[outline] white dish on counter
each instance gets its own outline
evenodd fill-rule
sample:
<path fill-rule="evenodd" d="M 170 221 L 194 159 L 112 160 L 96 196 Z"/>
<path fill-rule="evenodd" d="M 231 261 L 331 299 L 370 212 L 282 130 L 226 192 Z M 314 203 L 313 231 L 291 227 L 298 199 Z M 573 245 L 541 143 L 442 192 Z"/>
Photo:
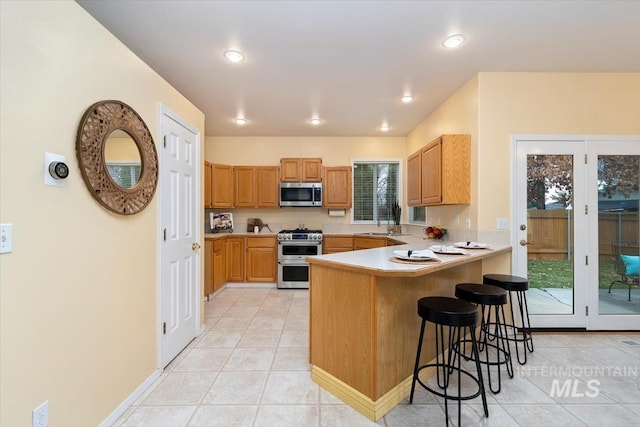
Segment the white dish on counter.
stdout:
<path fill-rule="evenodd" d="M 467 255 L 468 253 L 466 250 L 452 246 L 442 245 L 434 245 L 429 248 L 435 253 L 445 254 L 458 255 Z"/>
<path fill-rule="evenodd" d="M 414 261 L 437 260 L 439 259 L 432 250 L 428 249 L 421 250 L 396 250 L 393 252 L 395 257 L 404 260 Z"/>
<path fill-rule="evenodd" d="M 472 249 L 486 249 L 490 247 L 490 245 L 486 243 L 481 243 L 469 241 L 465 241 L 467 242 L 458 242 L 454 243 L 454 246 L 459 248 Z"/>

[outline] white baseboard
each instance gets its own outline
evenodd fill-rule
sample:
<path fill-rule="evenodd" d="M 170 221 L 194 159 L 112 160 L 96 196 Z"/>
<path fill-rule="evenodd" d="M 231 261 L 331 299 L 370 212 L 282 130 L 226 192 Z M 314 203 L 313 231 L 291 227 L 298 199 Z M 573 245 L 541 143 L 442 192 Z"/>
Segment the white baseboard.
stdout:
<path fill-rule="evenodd" d="M 133 393 L 118 406 L 103 422 L 99 424 L 99 427 L 111 427 L 132 405 L 161 375 L 161 370 L 157 369 L 153 374 L 144 381 L 141 385 L 136 388 Z"/>

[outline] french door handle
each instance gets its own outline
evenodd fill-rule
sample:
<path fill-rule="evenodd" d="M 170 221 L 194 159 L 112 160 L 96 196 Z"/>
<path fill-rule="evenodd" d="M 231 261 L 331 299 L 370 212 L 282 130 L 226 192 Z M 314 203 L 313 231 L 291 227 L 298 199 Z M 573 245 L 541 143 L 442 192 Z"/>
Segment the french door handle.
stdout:
<path fill-rule="evenodd" d="M 201 245 L 198 243 L 193 243 L 192 246 L 192 250 L 194 250 L 194 251 L 201 248 Z"/>
<path fill-rule="evenodd" d="M 530 245 L 533 244 L 523 239 L 521 239 L 519 243 L 522 246 Z"/>

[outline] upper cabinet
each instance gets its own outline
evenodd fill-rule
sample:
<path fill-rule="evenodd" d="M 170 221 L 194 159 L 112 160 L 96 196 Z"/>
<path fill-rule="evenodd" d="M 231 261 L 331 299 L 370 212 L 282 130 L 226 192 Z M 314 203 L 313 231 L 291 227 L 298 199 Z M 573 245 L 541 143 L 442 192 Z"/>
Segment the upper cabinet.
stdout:
<path fill-rule="evenodd" d="M 204 207 L 209 208 L 213 207 L 212 204 L 212 164 L 206 161 L 204 163 Z"/>
<path fill-rule="evenodd" d="M 234 186 L 233 167 L 229 165 L 214 164 L 211 164 L 210 195 L 211 204 L 207 207 L 206 200 L 206 181 L 205 182 L 205 207 L 224 208 L 233 207 L 233 190 Z M 205 161 L 205 181 L 206 179 L 207 163 Z"/>
<path fill-rule="evenodd" d="M 280 168 L 280 180 L 283 182 L 322 182 L 322 158 L 282 158 Z"/>
<path fill-rule="evenodd" d="M 330 208 L 351 208 L 352 171 L 350 166 L 343 166 L 339 167 L 324 167 L 323 190 L 323 207 Z"/>
<path fill-rule="evenodd" d="M 409 206 L 426 206 L 456 204 L 470 204 L 470 172 L 471 158 L 470 135 L 443 135 L 408 157 L 408 182 L 407 186 L 408 202 Z"/>
<path fill-rule="evenodd" d="M 279 193 L 279 170 L 277 166 L 236 166 L 234 169 L 234 193 L 235 207 L 253 208 L 258 207 L 273 207 L 277 208 L 279 204 L 278 191 Z"/>

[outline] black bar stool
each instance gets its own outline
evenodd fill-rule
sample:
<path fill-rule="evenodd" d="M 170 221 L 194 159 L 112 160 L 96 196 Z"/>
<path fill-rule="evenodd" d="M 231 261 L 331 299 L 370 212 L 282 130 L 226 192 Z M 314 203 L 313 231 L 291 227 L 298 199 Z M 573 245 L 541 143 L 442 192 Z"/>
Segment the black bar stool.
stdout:
<path fill-rule="evenodd" d="M 488 274 L 483 276 L 483 283 L 500 287 L 509 292 L 509 301 L 512 323 L 507 325 L 512 329 L 513 333 L 509 338 L 510 341 L 514 341 L 517 359 L 521 365 L 526 364 L 527 358 L 527 352 L 534 352 L 534 347 L 530 324 L 526 293 L 528 289 L 528 280 L 522 277 L 502 274 Z M 519 319 L 514 317 L 514 307 L 512 295 L 515 293 L 517 301 L 517 307 L 519 314 Z M 519 347 L 519 343 L 522 343 L 522 361 Z"/>
<path fill-rule="evenodd" d="M 478 348 L 474 331 L 477 323 L 478 309 L 474 304 L 453 298 L 445 297 L 425 297 L 418 300 L 418 314 L 422 320 L 409 403 L 412 403 L 414 394 L 416 381 L 424 388 L 434 394 L 444 398 L 446 419 L 448 426 L 448 400 L 458 400 L 458 426 L 461 422 L 461 400 L 469 400 L 481 395 L 483 404 L 485 416 L 488 417 L 488 409 L 479 358 Z M 431 363 L 419 366 L 426 321 L 435 324 L 436 363 Z M 459 346 L 466 327 L 471 337 L 472 349 L 476 366 L 477 376 L 461 368 L 461 351 L 456 352 L 451 350 L 454 346 Z M 430 367 L 436 367 L 436 382 L 442 392 L 425 384 L 419 377 L 419 371 Z M 478 391 L 472 394 L 461 396 L 461 373 L 471 379 L 478 387 Z M 447 395 L 450 374 L 457 370 L 458 392 L 457 396 Z M 445 341 L 444 326 L 448 326 L 448 337 Z"/>
<path fill-rule="evenodd" d="M 481 364 L 485 364 L 487 368 L 487 380 L 491 391 L 496 394 L 501 391 L 501 374 L 500 365 L 506 365 L 508 376 L 513 379 L 513 367 L 511 358 L 507 327 L 505 321 L 504 306 L 507 302 L 507 291 L 499 287 L 489 285 L 464 283 L 456 285 L 455 296 L 461 300 L 477 304 L 481 307 L 481 325 L 479 333 L 478 344 L 480 353 L 484 352 L 484 359 L 479 360 Z M 491 366 L 497 366 L 497 387 L 493 387 Z M 493 361 L 489 351 L 490 347 L 495 349 L 497 360 Z M 466 344 L 463 353 L 467 359 L 473 359 L 473 356 L 466 356 Z M 495 344 L 488 343 L 491 340 L 495 340 Z M 494 321 L 491 320 L 492 312 Z M 465 343 L 471 340 L 465 339 Z M 490 326 L 494 326 L 492 331 Z"/>

